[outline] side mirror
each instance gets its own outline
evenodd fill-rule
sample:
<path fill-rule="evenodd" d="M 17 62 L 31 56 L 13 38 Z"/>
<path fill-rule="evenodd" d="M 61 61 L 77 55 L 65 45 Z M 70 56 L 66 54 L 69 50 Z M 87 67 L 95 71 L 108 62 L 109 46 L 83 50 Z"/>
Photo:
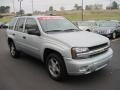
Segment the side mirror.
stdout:
<path fill-rule="evenodd" d="M 28 34 L 33 35 L 40 36 L 40 31 L 35 29 L 28 29 L 27 32 Z"/>

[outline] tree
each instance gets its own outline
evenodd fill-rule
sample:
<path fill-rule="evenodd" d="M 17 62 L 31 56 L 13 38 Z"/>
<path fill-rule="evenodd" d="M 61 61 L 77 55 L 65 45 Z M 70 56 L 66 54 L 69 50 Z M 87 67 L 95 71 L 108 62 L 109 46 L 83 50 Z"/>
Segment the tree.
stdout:
<path fill-rule="evenodd" d="M 113 1 L 112 4 L 112 9 L 118 9 L 119 7 L 118 3 L 115 1 Z"/>
<path fill-rule="evenodd" d="M 0 13 L 9 13 L 10 11 L 10 7 L 8 6 L 1 6 L 0 9 Z"/>
<path fill-rule="evenodd" d="M 24 15 L 25 13 L 25 11 L 23 9 L 18 12 L 15 13 L 18 15 Z"/>
<path fill-rule="evenodd" d="M 10 7 L 8 6 L 6 6 L 5 11 L 5 13 L 9 13 L 10 11 Z"/>
<path fill-rule="evenodd" d="M 53 11 L 54 10 L 52 5 L 51 7 L 50 5 L 49 10 L 49 11 Z"/>
<path fill-rule="evenodd" d="M 101 4 L 95 4 L 93 5 L 86 5 L 86 8 L 84 9 L 89 10 L 102 10 L 103 9 L 103 5 Z"/>
<path fill-rule="evenodd" d="M 78 9 L 78 4 L 75 4 L 74 7 L 77 11 Z"/>
<path fill-rule="evenodd" d="M 77 4 L 74 5 L 75 10 L 81 10 L 82 8 L 82 6 L 80 6 Z"/>
<path fill-rule="evenodd" d="M 91 7 L 88 5 L 86 5 L 85 10 L 91 10 Z"/>

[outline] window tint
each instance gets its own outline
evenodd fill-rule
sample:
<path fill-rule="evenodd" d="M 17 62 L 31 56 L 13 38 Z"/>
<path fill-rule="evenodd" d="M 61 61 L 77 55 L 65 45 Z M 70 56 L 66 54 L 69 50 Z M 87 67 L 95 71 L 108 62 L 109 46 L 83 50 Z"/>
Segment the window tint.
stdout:
<path fill-rule="evenodd" d="M 15 28 L 16 31 L 22 32 L 23 30 L 25 19 L 26 18 L 19 18 L 17 21 Z"/>
<path fill-rule="evenodd" d="M 14 26 L 17 20 L 15 17 L 13 20 L 12 18 L 12 20 L 9 24 L 9 29 L 12 30 L 14 29 Z"/>
<path fill-rule="evenodd" d="M 37 31 L 39 31 L 39 29 L 36 21 L 34 20 L 36 19 L 30 18 L 29 17 L 26 21 L 25 28 L 25 32 L 26 34 L 28 30 L 31 30 L 32 32 L 32 30 L 36 32 Z"/>

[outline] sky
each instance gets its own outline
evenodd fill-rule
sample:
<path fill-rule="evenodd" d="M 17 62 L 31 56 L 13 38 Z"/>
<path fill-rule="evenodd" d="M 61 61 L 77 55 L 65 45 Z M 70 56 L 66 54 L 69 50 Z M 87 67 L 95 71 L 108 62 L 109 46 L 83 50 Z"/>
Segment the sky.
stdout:
<path fill-rule="evenodd" d="M 74 5 L 74 4 L 78 4 L 81 5 L 82 0 L 33 0 L 34 4 L 33 2 L 34 10 L 43 11 L 44 11 L 48 10 L 49 6 L 53 6 L 55 8 L 53 9 L 59 10 L 62 5 L 65 9 L 70 10 L 68 9 L 73 9 Z M 0 6 L 5 5 L 7 5 L 11 6 L 11 12 L 14 11 L 13 6 L 13 1 L 14 1 L 15 11 L 18 11 L 19 9 L 19 4 L 18 0 L 4 0 L 0 0 Z M 104 8 L 109 5 L 110 5 L 110 2 L 114 0 L 83 0 L 84 2 L 84 8 L 85 6 L 85 5 L 94 4 L 103 4 L 104 6 Z M 22 8 L 24 9 L 26 13 L 31 13 L 32 11 L 32 0 L 23 0 L 22 4 Z M 118 1 L 120 0 L 116 0 Z"/>

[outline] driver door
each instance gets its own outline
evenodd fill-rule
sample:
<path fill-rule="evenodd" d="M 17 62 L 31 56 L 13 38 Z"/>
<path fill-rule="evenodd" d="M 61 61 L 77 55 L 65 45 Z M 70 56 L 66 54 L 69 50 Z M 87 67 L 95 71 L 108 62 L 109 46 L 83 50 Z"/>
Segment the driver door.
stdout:
<path fill-rule="evenodd" d="M 33 33 L 29 34 L 28 33 L 29 30 L 33 32 L 37 32 L 40 33 L 40 31 L 37 23 L 35 19 L 33 18 L 27 18 L 26 20 L 24 32 L 23 39 L 24 44 L 25 48 L 24 46 L 25 50 L 24 48 L 25 51 L 24 52 L 33 56 L 40 57 L 40 46 L 41 40 L 40 36 L 36 35 L 32 35 L 32 34 Z"/>

